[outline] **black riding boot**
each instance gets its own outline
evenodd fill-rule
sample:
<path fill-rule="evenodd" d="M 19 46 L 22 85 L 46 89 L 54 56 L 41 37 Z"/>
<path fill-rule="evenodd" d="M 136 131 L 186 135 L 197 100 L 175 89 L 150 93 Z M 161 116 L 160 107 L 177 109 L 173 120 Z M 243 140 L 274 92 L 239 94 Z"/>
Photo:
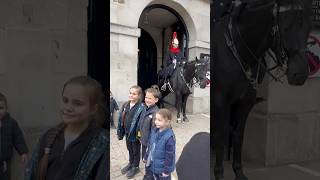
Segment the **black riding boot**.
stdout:
<path fill-rule="evenodd" d="M 232 165 L 233 169 L 233 170 L 235 174 L 235 180 L 248 180 L 248 179 L 244 174 L 242 169 L 242 165 L 238 164 L 234 164 Z"/>
<path fill-rule="evenodd" d="M 224 171 L 223 167 L 219 167 L 215 166 L 214 168 L 214 172 L 215 180 L 223 180 L 224 178 Z"/>

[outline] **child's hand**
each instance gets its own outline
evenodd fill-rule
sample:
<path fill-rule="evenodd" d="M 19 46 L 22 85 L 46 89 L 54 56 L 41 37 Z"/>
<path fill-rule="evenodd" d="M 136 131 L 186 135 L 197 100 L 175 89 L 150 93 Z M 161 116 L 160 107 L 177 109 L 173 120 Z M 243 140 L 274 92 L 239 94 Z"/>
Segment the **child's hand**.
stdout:
<path fill-rule="evenodd" d="M 26 164 L 28 160 L 28 158 L 27 154 L 22 154 L 21 156 L 21 160 L 24 165 L 26 165 Z"/>
<path fill-rule="evenodd" d="M 162 173 L 163 178 L 164 177 L 168 177 L 170 175 L 168 174 Z"/>

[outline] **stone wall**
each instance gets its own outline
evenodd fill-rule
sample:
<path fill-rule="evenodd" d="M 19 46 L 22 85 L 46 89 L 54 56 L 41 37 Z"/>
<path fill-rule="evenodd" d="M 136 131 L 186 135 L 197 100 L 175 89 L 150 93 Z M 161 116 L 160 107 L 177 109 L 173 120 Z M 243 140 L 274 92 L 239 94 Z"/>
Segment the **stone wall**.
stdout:
<path fill-rule="evenodd" d="M 0 92 L 7 96 L 9 103 L 9 111 L 13 117 L 17 120 L 25 135 L 29 148 L 32 150 L 35 143 L 41 134 L 49 127 L 59 123 L 58 110 L 63 83 L 72 76 L 82 74 L 86 74 L 87 68 L 87 8 L 88 2 L 85 0 L 53 0 L 49 1 L 33 0 L 0 0 Z M 12 165 L 12 172 L 13 180 L 23 179 L 22 175 L 23 173 L 19 157 L 14 157 Z"/>

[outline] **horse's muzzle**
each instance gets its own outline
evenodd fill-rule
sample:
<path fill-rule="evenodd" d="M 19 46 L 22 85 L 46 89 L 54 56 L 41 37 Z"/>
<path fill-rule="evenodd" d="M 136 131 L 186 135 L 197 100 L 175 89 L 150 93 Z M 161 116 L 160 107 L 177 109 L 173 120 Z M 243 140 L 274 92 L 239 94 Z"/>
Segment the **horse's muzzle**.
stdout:
<path fill-rule="evenodd" d="M 288 82 L 290 85 L 301 86 L 303 85 L 308 77 L 309 73 L 309 69 L 307 57 L 305 53 L 299 53 L 294 56 L 289 58 L 288 65 L 287 74 L 287 78 Z"/>
<path fill-rule="evenodd" d="M 203 81 L 201 81 L 200 84 L 200 88 L 204 89 L 206 87 L 207 83 L 205 80 Z"/>

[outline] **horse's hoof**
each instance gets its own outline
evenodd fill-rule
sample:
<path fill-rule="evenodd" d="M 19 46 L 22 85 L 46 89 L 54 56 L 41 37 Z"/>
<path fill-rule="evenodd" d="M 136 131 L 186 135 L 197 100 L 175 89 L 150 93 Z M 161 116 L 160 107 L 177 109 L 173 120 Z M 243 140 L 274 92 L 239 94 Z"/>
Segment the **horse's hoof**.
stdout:
<path fill-rule="evenodd" d="M 184 119 L 185 122 L 189 122 L 189 120 L 186 116 Z"/>
<path fill-rule="evenodd" d="M 235 180 L 248 180 L 248 179 L 244 174 L 242 170 L 235 172 L 235 177 L 236 175 Z"/>
<path fill-rule="evenodd" d="M 181 118 L 178 118 L 177 121 L 177 123 L 181 122 Z"/>
<path fill-rule="evenodd" d="M 215 175 L 215 180 L 224 180 L 224 178 L 223 174 L 219 174 Z"/>

